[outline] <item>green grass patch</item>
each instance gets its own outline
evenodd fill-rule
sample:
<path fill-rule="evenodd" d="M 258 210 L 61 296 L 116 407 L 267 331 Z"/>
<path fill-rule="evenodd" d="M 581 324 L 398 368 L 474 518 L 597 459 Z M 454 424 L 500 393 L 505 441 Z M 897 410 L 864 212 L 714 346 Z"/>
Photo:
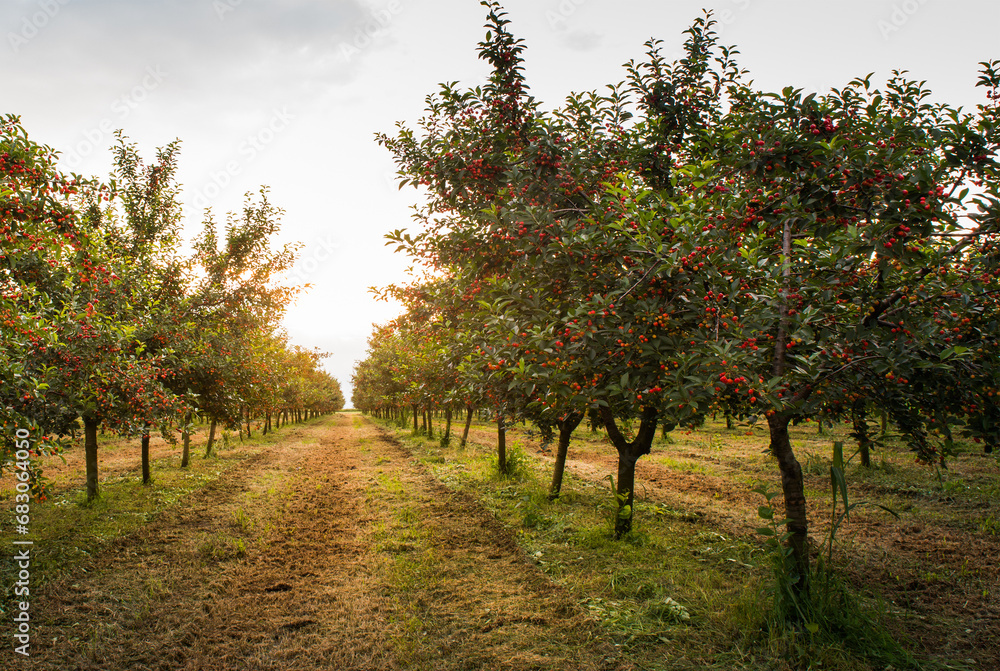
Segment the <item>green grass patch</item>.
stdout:
<path fill-rule="evenodd" d="M 560 498 L 549 500 L 550 464 L 535 457 L 535 448 L 520 439 L 522 428 L 508 431 L 509 455 L 517 455 L 514 475 L 497 477 L 495 446 L 471 443 L 462 451 L 396 432 L 428 470 L 447 487 L 474 497 L 510 529 L 529 558 L 549 577 L 568 591 L 637 669 L 820 669 L 859 670 L 923 668 L 894 639 L 884 625 L 894 611 L 874 593 L 862 593 L 841 583 L 831 581 L 822 621 L 817 631 L 785 625 L 776 620 L 772 555 L 751 528 L 743 537 L 707 524 L 702 513 L 636 498 L 634 531 L 616 542 L 612 532 L 617 505 L 608 483 L 583 480 L 567 470 Z M 697 431 L 676 433 L 648 458 L 670 468 L 695 473 L 715 473 L 716 464 L 726 464 L 724 450 L 744 449 L 739 471 L 727 474 L 729 479 L 756 483 L 776 480 L 776 464 L 761 448 L 767 442 L 760 430 L 741 427 L 728 432 L 721 423 Z M 832 440 L 845 440 L 846 428 L 838 425 L 817 436 L 815 423 L 793 427 L 793 437 L 804 465 L 812 514 L 824 514 L 829 500 L 829 467 Z M 864 498 L 884 503 L 885 497 L 867 495 L 890 485 L 898 488 L 913 473 L 912 458 L 887 451 L 875 455 L 877 466 L 856 475 L 852 465 L 849 481 L 865 485 Z M 602 433 L 592 433 L 584 426 L 576 431 L 570 456 L 592 451 L 606 454 L 610 449 Z M 965 474 L 954 479 L 955 496 L 966 496 L 976 480 Z M 716 456 L 713 464 L 670 455 L 670 451 Z M 997 517 L 983 515 L 980 524 L 984 533 L 992 533 Z M 933 473 L 919 472 L 920 490 L 932 485 Z"/>

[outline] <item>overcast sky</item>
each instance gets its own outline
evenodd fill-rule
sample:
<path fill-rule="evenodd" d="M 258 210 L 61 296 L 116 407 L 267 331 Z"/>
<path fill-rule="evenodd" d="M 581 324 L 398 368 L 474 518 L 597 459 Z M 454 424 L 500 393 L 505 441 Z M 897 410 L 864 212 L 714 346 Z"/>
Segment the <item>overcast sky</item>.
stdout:
<path fill-rule="evenodd" d="M 325 367 L 340 380 L 349 399 L 352 365 L 363 357 L 370 326 L 395 317 L 398 308 L 372 300 L 367 287 L 403 280 L 407 261 L 382 245 L 385 232 L 407 226 L 416 191 L 395 189 L 392 157 L 372 140 L 375 132 L 392 132 L 396 121 L 412 122 L 422 114 L 424 98 L 443 81 L 482 84 L 487 68 L 476 58 L 476 45 L 484 36 L 485 11 L 476 0 L 5 0 L 0 6 L 0 112 L 19 114 L 31 137 L 60 151 L 64 169 L 100 177 L 109 175 L 112 132 L 120 127 L 151 161 L 156 147 L 182 139 L 181 171 L 189 236 L 198 232 L 204 208 L 211 207 L 219 221 L 242 204 L 244 193 L 268 184 L 272 202 L 285 210 L 281 241 L 304 243 L 293 280 L 314 285 L 289 311 L 285 324 L 294 343 L 333 352 Z M 938 99 L 971 107 L 983 100 L 975 86 L 978 62 L 1000 57 L 1000 4 L 994 0 L 849 0 L 840 2 L 803 0 L 510 0 L 505 4 L 515 35 L 526 39 L 526 77 L 534 95 L 552 108 L 571 91 L 596 89 L 623 79 L 622 63 L 642 56 L 647 38 L 662 38 L 666 55 L 678 53 L 684 28 L 706 7 L 715 10 L 722 42 L 740 49 L 739 61 L 762 87 L 825 91 L 872 72 L 879 83 L 896 67 L 929 84 Z"/>

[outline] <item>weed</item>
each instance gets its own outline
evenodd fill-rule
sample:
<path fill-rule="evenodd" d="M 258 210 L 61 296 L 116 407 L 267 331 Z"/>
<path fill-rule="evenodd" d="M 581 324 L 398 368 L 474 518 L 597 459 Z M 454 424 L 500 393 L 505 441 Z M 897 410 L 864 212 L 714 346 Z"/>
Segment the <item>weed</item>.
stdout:
<path fill-rule="evenodd" d="M 511 480 L 523 480 L 528 475 L 529 469 L 529 459 L 521 448 L 519 443 L 515 442 L 506 452 L 506 474 L 499 471 L 498 459 L 495 454 L 491 460 L 493 470 L 500 478 Z"/>
<path fill-rule="evenodd" d="M 254 524 L 252 519 L 247 516 L 245 511 L 241 507 L 233 513 L 232 518 L 233 523 L 242 533 L 247 534 L 252 532 Z"/>
<path fill-rule="evenodd" d="M 229 560 L 235 558 L 240 558 L 246 555 L 248 548 L 246 541 L 241 538 L 236 538 L 223 534 L 213 534 L 205 539 L 198 547 L 198 552 L 204 559 L 217 562 Z"/>
<path fill-rule="evenodd" d="M 993 514 L 980 518 L 977 523 L 977 530 L 981 533 L 997 536 L 1000 536 L 1000 518 Z"/>
<path fill-rule="evenodd" d="M 656 459 L 665 466 L 669 468 L 683 472 L 692 473 L 708 473 L 709 471 L 704 465 L 692 460 L 684 459 L 683 460 L 662 456 Z"/>
<path fill-rule="evenodd" d="M 144 590 L 147 596 L 150 600 L 157 601 L 161 600 L 170 595 L 171 591 L 170 589 L 166 587 L 162 581 L 156 578 L 150 578 L 144 581 Z"/>
<path fill-rule="evenodd" d="M 804 473 L 814 475 L 824 475 L 828 472 L 829 464 L 825 459 L 811 452 L 805 452 L 804 459 L 802 465 L 802 469 Z"/>
<path fill-rule="evenodd" d="M 965 492 L 969 488 L 963 478 L 959 478 L 954 480 L 942 481 L 941 488 L 944 493 L 949 495 L 953 495 Z"/>
<path fill-rule="evenodd" d="M 376 480 L 379 486 L 383 488 L 388 493 L 400 496 L 404 495 L 404 489 L 401 481 L 398 475 L 395 474 L 389 475 L 383 473 L 379 473 Z"/>

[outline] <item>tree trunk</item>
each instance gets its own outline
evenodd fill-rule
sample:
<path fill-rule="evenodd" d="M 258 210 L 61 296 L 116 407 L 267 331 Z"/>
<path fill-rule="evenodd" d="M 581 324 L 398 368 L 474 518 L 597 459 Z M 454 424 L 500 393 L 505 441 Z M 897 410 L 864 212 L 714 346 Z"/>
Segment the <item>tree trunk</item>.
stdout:
<path fill-rule="evenodd" d="M 86 471 L 87 493 L 87 501 L 91 502 L 99 496 L 98 479 L 98 454 L 97 431 L 99 423 L 95 418 L 84 416 L 85 442 L 85 455 Z"/>
<path fill-rule="evenodd" d="M 185 419 L 185 425 L 182 434 L 182 456 L 181 467 L 186 469 L 189 465 L 190 459 L 190 437 L 191 425 L 193 420 L 192 415 L 192 411 L 189 410 L 186 414 Z"/>
<path fill-rule="evenodd" d="M 418 421 L 418 406 L 415 404 L 412 405 L 413 413 L 413 432 L 415 436 L 419 430 Z"/>
<path fill-rule="evenodd" d="M 789 440 L 788 427 L 790 415 L 775 412 L 768 419 L 770 434 L 770 450 L 777 459 L 780 471 L 785 505 L 785 516 L 788 520 L 787 529 L 791 534 L 788 543 L 792 550 L 793 574 L 789 576 L 795 595 L 802 595 L 808 593 L 809 565 L 809 558 L 807 541 L 808 527 L 804 482 L 801 467 L 794 454 Z"/>
<path fill-rule="evenodd" d="M 212 456 L 212 451 L 214 442 L 217 423 L 215 419 L 213 418 L 210 423 L 210 428 L 209 435 L 207 441 L 206 449 L 205 458 L 208 458 Z"/>
<path fill-rule="evenodd" d="M 594 409 L 590 409 L 588 413 L 589 428 L 591 433 L 597 433 L 599 425 L 602 423 L 601 415 L 598 411 Z"/>
<path fill-rule="evenodd" d="M 150 466 L 150 441 L 149 426 L 145 424 L 141 438 L 141 453 L 143 485 L 149 485 L 151 481 Z"/>
<path fill-rule="evenodd" d="M 466 446 L 474 411 L 472 405 L 467 405 L 467 415 L 462 437 L 459 446 L 460 449 L 464 449 Z"/>
<path fill-rule="evenodd" d="M 445 410 L 445 418 L 446 426 L 441 441 L 441 447 L 447 447 L 450 443 L 450 436 L 452 420 L 452 411 L 451 406 L 447 406 Z"/>
<path fill-rule="evenodd" d="M 858 443 L 862 468 L 871 468 L 870 448 L 871 442 L 868 428 L 866 408 L 864 400 L 854 401 L 852 409 L 853 434 L 852 435 Z"/>
<path fill-rule="evenodd" d="M 770 450 L 778 461 L 785 504 L 785 516 L 788 520 L 787 529 L 789 533 L 788 544 L 791 550 L 792 565 L 787 576 L 794 595 L 808 598 L 809 567 L 808 542 L 808 525 L 803 475 L 790 443 L 788 427 L 792 414 L 774 411 L 767 418 L 770 440 Z M 782 378 L 786 374 L 787 348 L 791 322 L 789 303 L 789 296 L 791 292 L 792 238 L 792 221 L 786 218 L 783 225 L 782 260 L 783 286 L 781 290 L 780 315 L 775 341 L 772 374 L 777 378 Z"/>
<path fill-rule="evenodd" d="M 618 452 L 618 480 L 616 484 L 616 493 L 618 500 L 618 508 L 615 523 L 614 536 L 617 540 L 631 531 L 634 512 L 634 498 L 635 464 L 641 456 L 650 452 L 656 429 L 658 412 L 653 408 L 643 408 L 641 416 L 640 425 L 634 441 L 628 442 L 618 428 L 610 407 L 600 407 L 600 413 L 610 440 Z"/>
<path fill-rule="evenodd" d="M 726 423 L 726 429 L 731 430 L 734 428 L 732 415 L 726 411 L 725 415 Z"/>
<path fill-rule="evenodd" d="M 559 429 L 559 435 L 551 485 L 548 499 L 552 500 L 558 497 L 560 493 L 571 434 L 583 419 L 583 413 L 570 412 L 558 423 Z"/>
<path fill-rule="evenodd" d="M 498 470 L 501 475 L 507 475 L 509 471 L 506 455 L 506 429 L 504 421 L 504 417 L 502 413 L 498 413 L 497 417 L 498 437 L 497 451 L 498 461 Z"/>

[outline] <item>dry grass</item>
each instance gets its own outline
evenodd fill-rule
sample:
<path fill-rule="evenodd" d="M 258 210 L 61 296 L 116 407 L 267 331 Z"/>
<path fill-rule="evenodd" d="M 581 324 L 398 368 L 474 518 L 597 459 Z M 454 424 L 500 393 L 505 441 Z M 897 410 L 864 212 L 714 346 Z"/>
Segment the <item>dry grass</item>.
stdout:
<path fill-rule="evenodd" d="M 34 633 L 31 660 L 18 660 L 18 669 L 479 669 L 618 669 L 612 647 L 595 639 L 595 629 L 572 602 L 530 563 L 505 529 L 468 497 L 455 496 L 438 484 L 399 444 L 380 435 L 365 419 L 341 415 L 292 428 L 251 446 L 253 454 L 177 498 L 141 526 L 117 529 L 88 556 L 75 557 L 32 598 Z M 86 536 L 88 530 L 77 527 L 45 542 L 64 546 Z M 109 495 L 117 489 L 110 480 L 105 490 Z"/>

